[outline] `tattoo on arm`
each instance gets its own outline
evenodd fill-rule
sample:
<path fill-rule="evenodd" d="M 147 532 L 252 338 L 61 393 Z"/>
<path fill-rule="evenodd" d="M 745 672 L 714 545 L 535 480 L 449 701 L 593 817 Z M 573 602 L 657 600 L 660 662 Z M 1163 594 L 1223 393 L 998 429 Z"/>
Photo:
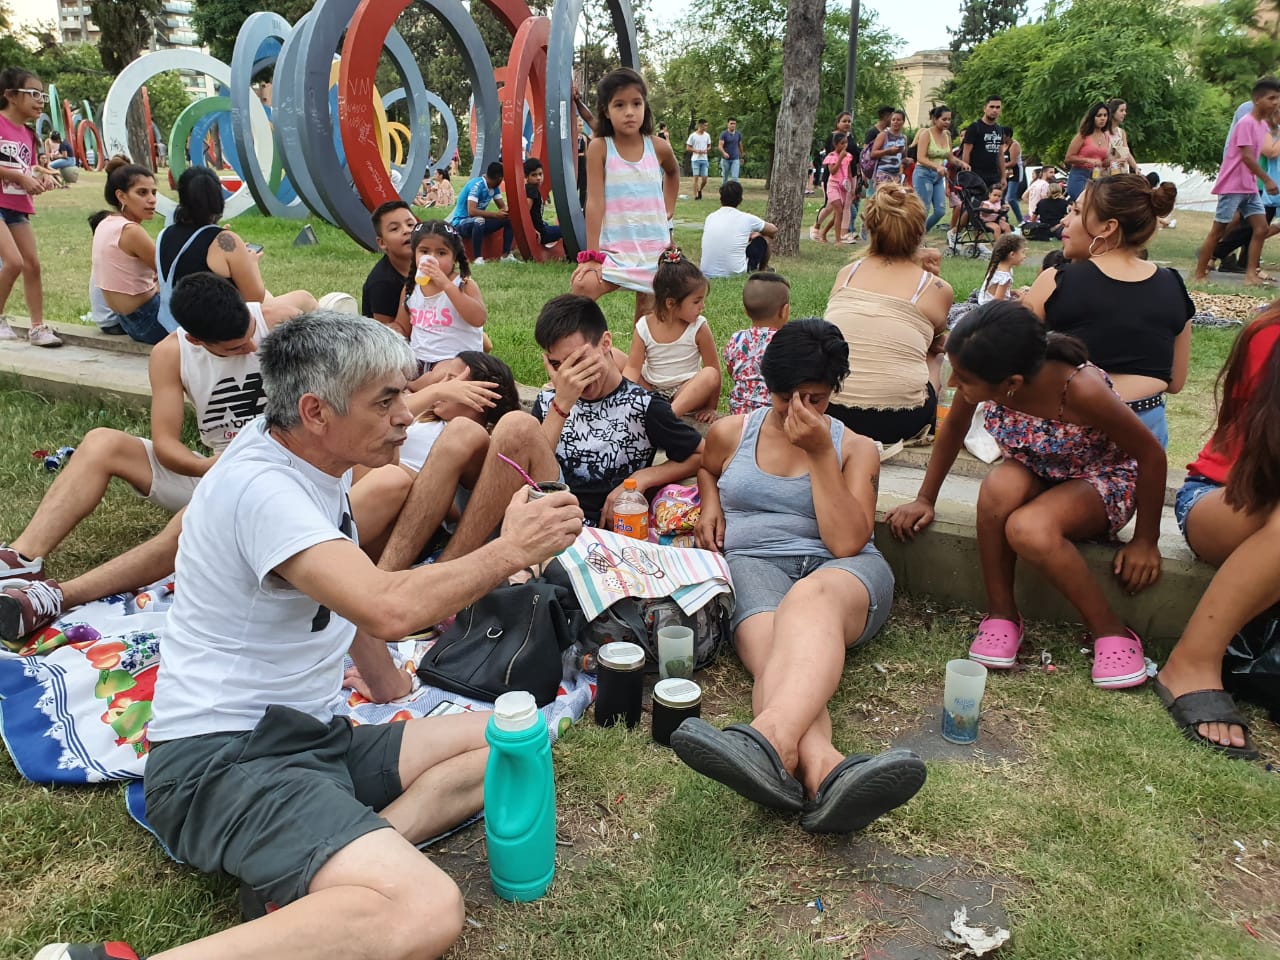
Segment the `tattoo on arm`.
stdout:
<path fill-rule="evenodd" d="M 877 473 L 872 475 L 870 479 L 873 489 L 878 496 L 879 486 L 879 481 L 880 479 L 878 471 Z"/>
<path fill-rule="evenodd" d="M 228 254 L 235 251 L 235 236 L 229 231 L 222 231 L 217 236 L 216 241 L 220 249 Z"/>
<path fill-rule="evenodd" d="M 942 289 L 944 285 L 941 280 L 936 280 L 934 283 L 934 287 L 937 289 Z"/>

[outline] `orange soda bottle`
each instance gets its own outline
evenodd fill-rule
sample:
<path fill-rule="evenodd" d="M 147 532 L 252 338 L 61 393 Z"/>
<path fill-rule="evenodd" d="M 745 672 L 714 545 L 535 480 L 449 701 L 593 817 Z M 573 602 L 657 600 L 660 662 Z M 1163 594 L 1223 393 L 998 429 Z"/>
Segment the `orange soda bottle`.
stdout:
<path fill-rule="evenodd" d="M 648 515 L 649 507 L 647 499 L 638 489 L 634 478 L 627 478 L 623 484 L 624 489 L 614 502 L 613 511 L 613 529 L 615 533 L 641 540 L 648 540 Z"/>

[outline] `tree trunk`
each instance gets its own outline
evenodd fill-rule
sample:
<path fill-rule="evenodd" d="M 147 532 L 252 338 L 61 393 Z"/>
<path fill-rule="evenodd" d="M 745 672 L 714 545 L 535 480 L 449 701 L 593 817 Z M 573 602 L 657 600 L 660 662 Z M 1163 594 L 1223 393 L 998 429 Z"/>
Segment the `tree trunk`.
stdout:
<path fill-rule="evenodd" d="M 152 160 L 142 101 L 142 96 L 140 92 L 133 97 L 126 115 L 126 128 L 128 139 L 128 147 L 130 162 L 152 168 Z M 184 145 L 178 145 L 179 149 Z"/>
<path fill-rule="evenodd" d="M 778 233 L 772 244 L 774 253 L 792 255 L 797 254 L 804 217 L 804 181 L 808 174 L 809 156 L 817 110 L 823 45 L 824 0 L 789 0 L 783 52 L 783 94 L 775 126 L 773 165 L 769 180 L 769 196 L 766 219 L 778 226 Z"/>

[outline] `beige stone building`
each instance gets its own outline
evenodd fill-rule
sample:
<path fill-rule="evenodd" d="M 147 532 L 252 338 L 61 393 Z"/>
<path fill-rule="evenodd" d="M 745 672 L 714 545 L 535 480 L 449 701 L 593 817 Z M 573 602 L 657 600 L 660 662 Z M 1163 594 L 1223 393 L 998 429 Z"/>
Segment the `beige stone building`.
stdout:
<path fill-rule="evenodd" d="M 904 105 L 907 126 L 914 129 L 928 124 L 928 114 L 933 105 L 932 92 L 953 76 L 949 68 L 949 51 L 945 49 L 920 51 L 895 61 L 892 68 L 893 73 L 904 82 L 907 91 Z"/>

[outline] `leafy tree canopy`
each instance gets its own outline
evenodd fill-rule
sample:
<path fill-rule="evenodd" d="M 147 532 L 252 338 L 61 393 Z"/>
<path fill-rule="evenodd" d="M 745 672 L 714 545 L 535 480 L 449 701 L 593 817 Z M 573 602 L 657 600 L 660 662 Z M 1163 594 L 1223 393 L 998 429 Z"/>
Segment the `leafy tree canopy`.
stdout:
<path fill-rule="evenodd" d="M 193 26 L 202 43 L 208 46 L 213 56 L 227 63 L 231 61 L 236 37 L 240 27 L 251 13 L 262 11 L 276 12 L 293 24 L 314 5 L 310 0 L 195 0 L 192 16 Z"/>
<path fill-rule="evenodd" d="M 1195 73 L 1208 82 L 1224 90 L 1233 101 L 1247 98 L 1254 82 L 1261 76 L 1273 73 L 1280 58 L 1280 0 L 1225 0 L 1196 10 L 1199 22 L 1193 58 Z"/>
<path fill-rule="evenodd" d="M 678 148 L 696 118 L 706 118 L 713 137 L 731 115 L 739 120 L 746 163 L 745 176 L 765 176 L 771 163 L 776 116 L 781 102 L 783 34 L 787 16 L 786 0 L 694 0 L 688 16 L 655 39 L 656 65 L 649 74 L 651 106 L 657 119 L 667 121 Z M 874 122 L 876 107 L 882 103 L 901 103 L 905 95 L 904 84 L 890 69 L 900 40 L 877 24 L 874 13 L 864 6 L 860 21 L 857 89 L 855 109 L 857 129 Z M 848 9 L 829 8 L 825 17 L 816 139 L 823 140 L 843 106 L 849 25 Z"/>
<path fill-rule="evenodd" d="M 952 72 L 957 72 L 974 48 L 998 34 L 1013 27 L 1025 16 L 1027 9 L 1026 0 L 962 0 L 960 25 L 955 29 L 949 28 Z"/>
<path fill-rule="evenodd" d="M 1227 94 L 1186 70 L 1185 55 L 1194 31 L 1188 14 L 1159 0 L 1131 0 L 1120 5 L 1109 0 L 1076 0 L 1068 9 L 1039 23 L 1011 29 L 977 46 L 954 81 L 952 106 L 967 116 L 976 116 L 987 96 L 1000 93 L 1005 99 L 1002 121 L 1013 126 L 1027 153 L 1059 164 L 1089 104 L 1118 96 L 1130 104 L 1125 130 L 1139 161 L 1163 161 L 1203 170 L 1216 168 L 1232 107 Z"/>

